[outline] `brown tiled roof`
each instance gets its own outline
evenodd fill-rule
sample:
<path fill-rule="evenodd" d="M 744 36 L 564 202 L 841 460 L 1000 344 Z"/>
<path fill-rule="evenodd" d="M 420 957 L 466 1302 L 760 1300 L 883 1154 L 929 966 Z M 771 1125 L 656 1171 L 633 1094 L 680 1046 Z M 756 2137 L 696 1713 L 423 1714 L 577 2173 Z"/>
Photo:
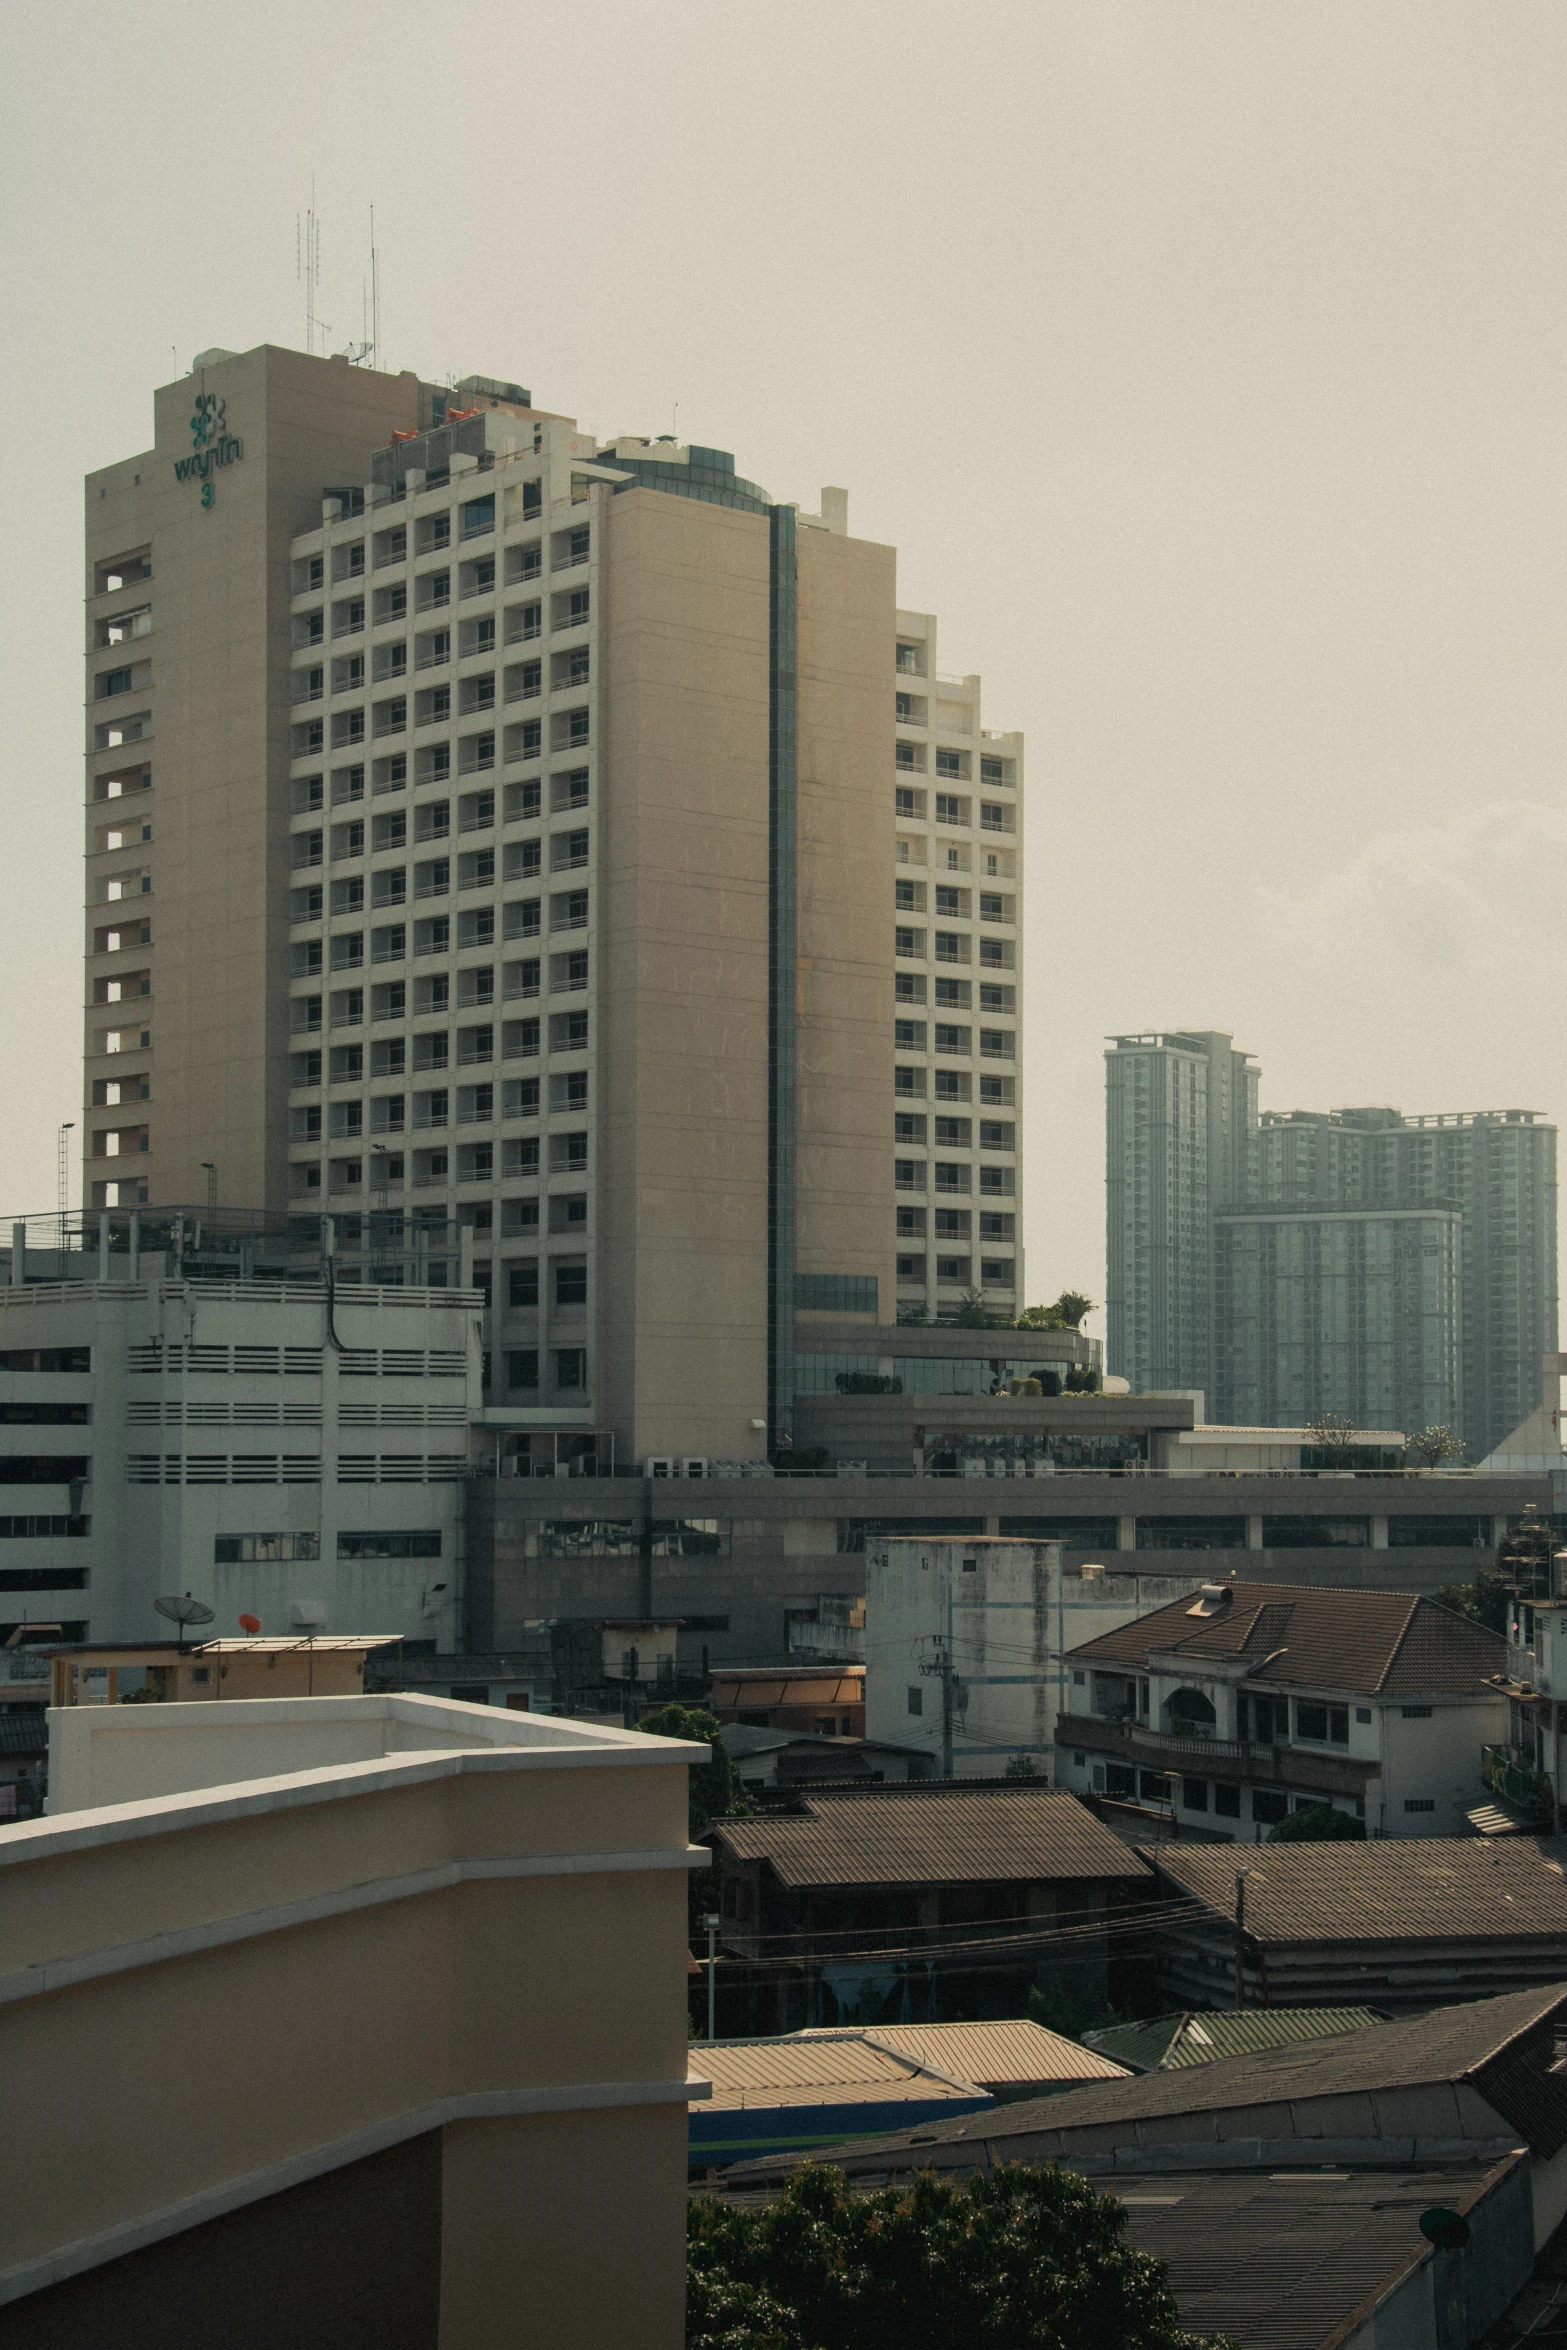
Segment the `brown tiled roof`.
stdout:
<path fill-rule="evenodd" d="M 1567 1947 L 1567 1877 L 1531 1837 L 1380 1840 L 1358 1843 L 1266 1845 L 1246 1848 L 1161 1846 L 1147 1854 L 1171 1889 L 1202 1902 L 1227 1921 L 1234 1918 L 1236 1866 L 1247 1868 L 1245 1923 L 1247 1934 L 1263 1945 L 1430 1940 L 1517 1940 L 1536 1937 L 1560 1938 Z"/>
<path fill-rule="evenodd" d="M 810 1796 L 802 1813 L 715 1822 L 716 1843 L 737 1859 L 765 1859 L 788 1886 L 851 1886 L 1106 1879 L 1148 1881 L 1146 1864 L 1068 1792 L 1025 1788 L 922 1788 Z"/>
<path fill-rule="evenodd" d="M 1257 1660 L 1248 1678 L 1255 1682 L 1405 1697 L 1477 1692 L 1506 1662 L 1502 1637 L 1417 1595 L 1233 1581 L 1222 1584 L 1227 1600 L 1213 1615 L 1193 1615 L 1201 1595 L 1196 1587 L 1185 1597 L 1069 1651 L 1074 1660 L 1127 1669 L 1144 1669 L 1151 1652 L 1190 1654 L 1194 1662 L 1245 1657 Z"/>

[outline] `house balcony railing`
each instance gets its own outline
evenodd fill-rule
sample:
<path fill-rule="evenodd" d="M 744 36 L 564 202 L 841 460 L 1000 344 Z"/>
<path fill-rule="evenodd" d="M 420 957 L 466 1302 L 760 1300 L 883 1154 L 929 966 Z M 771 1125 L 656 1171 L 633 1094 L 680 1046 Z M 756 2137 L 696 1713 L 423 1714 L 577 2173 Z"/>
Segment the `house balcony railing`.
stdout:
<path fill-rule="evenodd" d="M 1170 1770 L 1240 1783 L 1286 1784 L 1294 1788 L 1350 1795 L 1364 1795 L 1368 1781 L 1381 1775 L 1380 1761 L 1327 1753 L 1314 1748 L 1160 1732 L 1142 1725 L 1095 1716 L 1063 1714 L 1056 1721 L 1055 1744 L 1116 1755 L 1145 1768 Z"/>
<path fill-rule="evenodd" d="M 1551 1780 L 1547 1774 L 1521 1762 L 1514 1750 L 1502 1743 L 1482 1746 L 1481 1780 L 1488 1792 L 1522 1811 L 1545 1819 L 1554 1818 L 1555 1798 Z"/>

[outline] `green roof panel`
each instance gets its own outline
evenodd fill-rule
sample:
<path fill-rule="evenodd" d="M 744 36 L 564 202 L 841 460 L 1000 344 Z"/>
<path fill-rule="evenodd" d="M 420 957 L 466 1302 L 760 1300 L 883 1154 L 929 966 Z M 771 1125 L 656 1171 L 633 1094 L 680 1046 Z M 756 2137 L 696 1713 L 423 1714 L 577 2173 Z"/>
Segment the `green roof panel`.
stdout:
<path fill-rule="evenodd" d="M 1084 2044 L 1139 2073 L 1179 2069 L 1286 2044 L 1352 2032 L 1388 2020 L 1381 2012 L 1369 2007 L 1250 2009 L 1207 2012 L 1186 2011 L 1084 2034 Z"/>

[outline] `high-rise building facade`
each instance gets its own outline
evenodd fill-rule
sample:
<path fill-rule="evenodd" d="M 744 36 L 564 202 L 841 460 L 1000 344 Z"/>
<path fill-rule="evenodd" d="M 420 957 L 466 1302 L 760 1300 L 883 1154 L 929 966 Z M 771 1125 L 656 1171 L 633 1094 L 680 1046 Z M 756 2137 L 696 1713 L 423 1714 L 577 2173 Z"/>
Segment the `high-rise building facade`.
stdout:
<path fill-rule="evenodd" d="M 1130 1381 L 1133 1391 L 1194 1388 L 1209 1391 L 1213 1383 L 1212 1220 L 1215 1210 L 1247 1195 L 1256 1129 L 1258 1072 L 1249 1055 L 1235 1049 L 1227 1034 L 1191 1031 L 1116 1036 L 1107 1051 L 1107 1366 Z"/>
<path fill-rule="evenodd" d="M 934 623 L 896 610 L 894 550 L 848 536 L 845 493 L 826 491 L 816 516 L 771 499 L 717 450 L 586 434 L 517 385 L 470 377 L 456 391 L 270 348 L 203 355 L 191 377 L 156 393 L 154 448 L 88 479 L 88 886 L 85 1205 L 208 1198 L 363 1220 L 363 1241 L 459 1217 L 487 1294 L 486 1415 L 521 1431 L 609 1433 L 622 1455 L 753 1457 L 791 1443 L 796 1328 L 893 1323 L 898 1299 L 939 1314 L 974 1287 L 1010 1311 L 1017 1288 L 1021 742 L 980 732 L 979 683 L 936 676 Z"/>
<path fill-rule="evenodd" d="M 1555 1349 L 1557 1328 L 1556 1129 L 1537 1113 L 1521 1110 L 1407 1116 L 1375 1106 L 1331 1112 L 1264 1113 L 1257 1136 L 1256 1214 L 1261 1230 L 1293 1228 L 1302 1246 L 1344 1259 L 1361 1237 L 1377 1232 L 1375 1264 L 1359 1282 L 1361 1334 L 1346 1345 L 1346 1328 L 1297 1309 L 1295 1338 L 1283 1336 L 1290 1309 L 1279 1303 L 1272 1338 L 1242 1301 L 1241 1220 L 1232 1221 L 1221 1248 L 1235 1263 L 1234 1314 L 1226 1324 L 1234 1376 L 1220 1397 L 1238 1409 L 1309 1382 L 1324 1409 L 1411 1428 L 1440 1421 L 1462 1435 L 1471 1458 L 1482 1458 L 1536 1406 L 1541 1356 Z M 1349 1396 L 1369 1382 L 1369 1391 L 1391 1399 L 1362 1414 Z"/>
<path fill-rule="evenodd" d="M 1022 1305 L 1019 1224 L 1021 1174 L 1019 1105 L 1022 830 L 1022 743 L 1020 735 L 987 733 L 981 726 L 980 678 L 938 675 L 936 618 L 902 611 L 897 617 L 894 933 L 897 1292 L 900 1311 L 938 1316 L 977 1288 L 999 1310 Z"/>
<path fill-rule="evenodd" d="M 1139 1389 L 1202 1387 L 1211 1418 L 1238 1424 L 1299 1425 L 1326 1413 L 1366 1426 L 1449 1426 L 1478 1460 L 1535 1408 L 1541 1357 L 1557 1345 L 1556 1130 L 1536 1113 L 1520 1110 L 1407 1117 L 1392 1108 L 1258 1114 L 1256 1068 L 1223 1037 L 1192 1033 L 1116 1038 L 1107 1056 L 1109 1366 Z"/>
<path fill-rule="evenodd" d="M 1438 1424 L 1457 1429 L 1461 1423 L 1463 1216 L 1454 1208 L 1251 1205 L 1220 1211 L 1213 1220 L 1215 1368 L 1210 1407 L 1215 1420 L 1267 1427 L 1304 1426 L 1327 1415 L 1351 1421 L 1358 1428 L 1416 1429 Z"/>

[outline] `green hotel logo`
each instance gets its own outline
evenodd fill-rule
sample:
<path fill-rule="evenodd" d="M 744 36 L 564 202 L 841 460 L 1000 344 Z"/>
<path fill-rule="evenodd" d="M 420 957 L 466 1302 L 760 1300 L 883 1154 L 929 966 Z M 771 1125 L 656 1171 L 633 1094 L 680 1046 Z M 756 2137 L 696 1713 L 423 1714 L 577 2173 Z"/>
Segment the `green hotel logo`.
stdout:
<path fill-rule="evenodd" d="M 203 504 L 211 504 L 210 476 L 214 468 L 243 459 L 243 441 L 227 432 L 225 399 L 215 394 L 202 393 L 197 396 L 190 422 L 192 454 L 175 462 L 174 469 L 178 480 L 200 480 L 204 483 Z"/>

